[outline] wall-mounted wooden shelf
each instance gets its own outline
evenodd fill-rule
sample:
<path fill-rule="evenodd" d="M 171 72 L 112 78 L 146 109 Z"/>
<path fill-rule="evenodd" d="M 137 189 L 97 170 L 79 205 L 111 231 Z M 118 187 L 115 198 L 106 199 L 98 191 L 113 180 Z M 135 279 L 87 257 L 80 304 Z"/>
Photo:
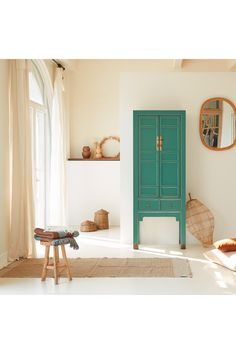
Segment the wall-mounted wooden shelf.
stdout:
<path fill-rule="evenodd" d="M 112 157 L 103 157 L 105 158 L 95 159 L 91 159 L 75 158 L 69 158 L 68 161 L 120 161 L 120 158 Z"/>

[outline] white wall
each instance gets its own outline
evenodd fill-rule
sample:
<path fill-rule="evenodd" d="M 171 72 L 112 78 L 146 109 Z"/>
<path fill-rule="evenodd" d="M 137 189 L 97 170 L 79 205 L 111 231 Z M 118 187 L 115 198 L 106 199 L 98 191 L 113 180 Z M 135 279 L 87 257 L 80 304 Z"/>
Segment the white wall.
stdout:
<path fill-rule="evenodd" d="M 169 110 L 186 110 L 187 118 L 186 124 L 187 136 L 186 142 L 187 154 L 187 193 L 191 192 L 192 196 L 197 198 L 210 208 L 215 217 L 215 231 L 214 236 L 215 240 L 220 238 L 236 236 L 236 223 L 235 212 L 236 190 L 236 148 L 224 151 L 211 151 L 202 145 L 199 135 L 199 114 L 202 102 L 211 97 L 227 97 L 236 104 L 236 73 L 122 73 L 120 84 L 120 110 L 121 132 L 121 235 L 124 242 L 132 242 L 133 185 L 132 181 L 133 173 L 132 143 L 133 143 L 132 110 L 164 109 Z M 141 225 L 141 243 L 178 243 L 178 230 L 177 223 L 173 221 L 169 222 L 168 218 L 163 220 L 148 220 Z M 186 242 L 195 243 L 194 238 L 188 234 Z"/>
<path fill-rule="evenodd" d="M 8 172 L 9 162 L 9 153 L 8 148 L 9 144 L 8 137 L 9 126 L 8 103 L 8 60 L 0 60 L 0 105 L 1 109 L 0 126 L 0 223 L 1 227 L 0 248 L 0 268 L 7 264 L 7 241 L 9 230 L 9 190 L 9 186 L 8 182 L 9 178 Z"/>
<path fill-rule="evenodd" d="M 119 135 L 119 122 L 118 111 L 119 103 L 118 99 L 119 95 L 119 89 L 116 71 L 110 66 L 95 60 L 96 61 L 81 61 L 78 66 L 78 70 L 69 73 L 68 81 L 70 82 L 69 88 L 70 102 L 70 118 L 71 128 L 70 132 L 71 146 L 71 157 L 81 157 L 82 146 L 89 145 L 92 149 L 95 141 L 100 140 L 105 136 L 114 135 Z"/>
<path fill-rule="evenodd" d="M 119 84 L 121 72 L 129 71 L 141 71 L 172 70 L 172 60 L 78 60 L 77 64 L 77 69 L 71 70 L 66 70 L 66 83 L 67 106 L 70 116 L 70 130 L 71 152 L 71 157 L 81 157 L 81 153 L 83 145 L 89 145 L 92 149 L 95 141 L 111 135 L 120 136 L 119 106 L 120 88 Z M 74 69 L 76 65 L 73 63 Z"/>
<path fill-rule="evenodd" d="M 108 211 L 109 225 L 114 226 L 120 224 L 120 161 L 67 161 L 68 183 L 68 224 L 71 226 L 76 226 L 80 225 L 82 221 L 89 220 L 94 220 L 94 213 L 100 209 L 104 209 Z"/>

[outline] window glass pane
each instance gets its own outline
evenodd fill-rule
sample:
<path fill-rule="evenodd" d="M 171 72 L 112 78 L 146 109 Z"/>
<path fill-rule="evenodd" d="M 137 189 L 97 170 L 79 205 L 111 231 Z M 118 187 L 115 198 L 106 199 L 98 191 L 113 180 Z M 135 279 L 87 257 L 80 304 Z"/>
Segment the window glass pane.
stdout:
<path fill-rule="evenodd" d="M 42 105 L 44 104 L 43 95 L 37 82 L 35 77 L 32 72 L 29 72 L 29 96 L 30 100 L 37 103 Z"/>

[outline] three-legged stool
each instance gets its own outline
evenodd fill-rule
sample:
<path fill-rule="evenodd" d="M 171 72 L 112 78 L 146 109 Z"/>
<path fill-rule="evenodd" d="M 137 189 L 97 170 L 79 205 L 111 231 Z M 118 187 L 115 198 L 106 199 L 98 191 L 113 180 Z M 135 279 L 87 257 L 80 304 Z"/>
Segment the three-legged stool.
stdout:
<path fill-rule="evenodd" d="M 71 274 L 68 261 L 67 258 L 64 244 L 58 245 L 53 245 L 53 241 L 40 241 L 41 245 L 45 246 L 45 255 L 43 269 L 41 279 L 43 281 L 45 281 L 47 274 L 47 270 L 49 270 L 50 269 L 54 271 L 54 278 L 55 284 L 58 284 L 58 279 L 61 273 L 65 270 L 66 270 L 67 274 L 69 280 L 72 280 Z M 51 265 L 49 262 L 50 249 L 51 245 L 53 248 L 53 262 Z M 59 247 L 61 247 L 61 251 L 64 263 L 60 262 L 59 255 Z"/>

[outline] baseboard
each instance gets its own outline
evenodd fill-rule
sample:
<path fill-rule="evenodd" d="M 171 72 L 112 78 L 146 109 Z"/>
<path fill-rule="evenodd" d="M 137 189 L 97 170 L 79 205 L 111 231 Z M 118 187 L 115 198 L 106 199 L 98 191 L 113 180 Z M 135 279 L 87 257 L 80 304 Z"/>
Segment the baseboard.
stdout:
<path fill-rule="evenodd" d="M 8 259 L 7 254 L 7 252 L 3 252 L 5 253 L 0 254 L 0 269 L 4 267 L 8 264 L 7 257 Z"/>

